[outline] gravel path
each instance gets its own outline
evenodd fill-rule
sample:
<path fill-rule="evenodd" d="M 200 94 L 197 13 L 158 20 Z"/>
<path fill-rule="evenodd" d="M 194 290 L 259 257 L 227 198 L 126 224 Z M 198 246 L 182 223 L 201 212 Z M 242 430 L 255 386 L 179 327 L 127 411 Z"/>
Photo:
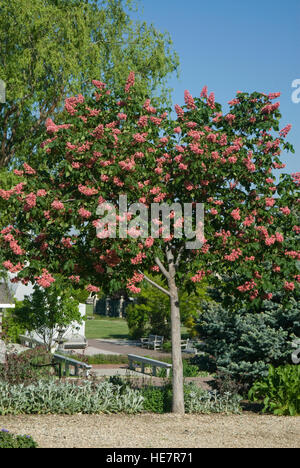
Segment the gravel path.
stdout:
<path fill-rule="evenodd" d="M 167 448 L 284 448 L 300 448 L 300 417 L 282 417 L 245 413 L 241 415 L 228 416 L 224 415 L 190 415 L 180 416 L 169 414 L 159 415 L 155 414 L 125 415 L 85 415 L 63 416 L 54 415 L 12 416 L 0 416 L 0 426 L 18 434 L 27 434 L 32 436 L 38 443 L 41 448 Z"/>

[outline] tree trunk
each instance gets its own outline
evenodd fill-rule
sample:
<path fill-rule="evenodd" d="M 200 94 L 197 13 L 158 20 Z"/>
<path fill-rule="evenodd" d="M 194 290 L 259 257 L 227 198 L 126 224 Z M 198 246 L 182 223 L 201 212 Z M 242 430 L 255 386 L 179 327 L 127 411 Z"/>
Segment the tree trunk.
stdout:
<path fill-rule="evenodd" d="M 171 329 L 172 351 L 173 377 L 172 382 L 173 392 L 172 413 L 183 414 L 185 413 L 184 405 L 183 376 L 183 369 L 181 347 L 181 328 L 180 312 L 178 290 L 174 276 L 170 274 L 169 285 L 170 297 L 171 319 Z M 175 267 L 171 263 L 170 268 L 174 267 L 175 272 Z"/>

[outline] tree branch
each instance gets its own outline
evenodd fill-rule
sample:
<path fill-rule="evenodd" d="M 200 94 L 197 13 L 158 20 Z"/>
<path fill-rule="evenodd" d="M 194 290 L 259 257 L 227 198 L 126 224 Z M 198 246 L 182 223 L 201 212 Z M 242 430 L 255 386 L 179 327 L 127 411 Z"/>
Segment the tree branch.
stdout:
<path fill-rule="evenodd" d="M 143 274 L 144 275 L 144 279 L 150 284 L 158 289 L 162 292 L 170 297 L 172 297 L 171 296 L 170 292 L 165 289 L 149 278 L 141 271 L 139 269 L 139 273 Z"/>
<path fill-rule="evenodd" d="M 159 267 L 161 271 L 168 280 L 169 280 L 169 276 L 170 277 L 168 272 L 158 257 L 155 257 L 155 261 L 156 263 Z"/>

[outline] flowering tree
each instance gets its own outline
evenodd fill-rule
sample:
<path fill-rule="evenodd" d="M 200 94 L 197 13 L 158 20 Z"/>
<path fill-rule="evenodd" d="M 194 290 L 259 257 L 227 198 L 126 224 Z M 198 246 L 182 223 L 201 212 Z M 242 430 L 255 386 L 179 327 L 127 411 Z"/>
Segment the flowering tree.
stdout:
<path fill-rule="evenodd" d="M 256 308 L 277 289 L 282 290 L 287 299 L 298 283 L 296 242 L 299 234 L 296 188 L 300 178 L 285 175 L 277 185 L 272 171 L 283 167 L 280 158 L 281 149 L 293 149 L 285 141 L 290 125 L 279 132 L 279 103 L 273 103 L 278 94 L 240 93 L 230 103 L 230 112 L 224 116 L 212 93 L 208 95 L 206 86 L 198 99 L 194 98 L 186 90 L 184 107 L 175 106 L 177 117 L 173 120 L 168 111 L 155 109 L 149 99 L 142 103 L 134 88 L 135 74 L 130 73 L 121 96 L 117 96 L 100 81 L 92 81 L 96 88 L 94 95 L 87 99 L 80 95 L 66 99 L 63 124 L 47 119 L 48 138 L 42 142 L 40 151 L 32 157 L 30 166 L 25 163 L 22 170 L 15 170 L 21 181 L 9 190 L 0 189 L 0 196 L 7 201 L 7 207 L 13 215 L 11 225 L 3 227 L 0 238 L 1 251 L 5 257 L 3 267 L 18 274 L 18 280 L 26 282 L 33 278 L 41 287 L 48 288 L 60 274 L 73 283 L 92 292 L 118 290 L 125 284 L 130 292 L 140 292 L 139 284 L 144 279 L 167 295 L 170 299 L 173 370 L 173 412 L 184 413 L 178 285 L 184 282 L 190 290 L 205 277 L 225 287 L 229 305 L 232 298 L 248 298 Z M 192 221 L 195 217 L 204 203 L 205 232 L 201 232 L 201 218 L 194 226 L 195 241 L 191 243 Z M 160 272 L 166 279 L 167 287 L 162 287 L 147 276 L 146 271 Z M 137 217 L 137 213 L 154 206 L 151 217 Z M 155 207 L 163 202 L 168 209 L 161 218 Z M 185 205 L 191 210 L 183 214 L 179 209 Z M 170 221 L 174 229 L 169 231 L 166 221 Z M 180 230 L 187 223 L 189 227 L 183 234 Z M 231 281 L 222 282 L 224 274 Z M 116 210 L 113 218 L 106 217 Z"/>

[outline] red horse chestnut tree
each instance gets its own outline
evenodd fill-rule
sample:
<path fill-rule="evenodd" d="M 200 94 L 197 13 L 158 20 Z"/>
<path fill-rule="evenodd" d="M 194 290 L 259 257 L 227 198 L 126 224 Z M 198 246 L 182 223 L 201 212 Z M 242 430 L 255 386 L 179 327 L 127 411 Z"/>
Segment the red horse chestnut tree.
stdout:
<path fill-rule="evenodd" d="M 29 163 L 14 171 L 21 181 L 9 190 L 0 189 L 0 195 L 7 203 L 12 224 L 1 227 L 0 242 L 3 268 L 18 273 L 16 281 L 35 281 L 44 288 L 50 287 L 57 275 L 62 275 L 69 281 L 92 292 L 117 290 L 125 286 L 133 293 L 138 293 L 141 280 L 147 280 L 169 296 L 171 309 L 173 376 L 173 412 L 184 413 L 178 285 L 184 283 L 191 289 L 205 277 L 225 288 L 229 308 L 237 300 L 248 300 L 258 311 L 260 302 L 279 289 L 283 291 L 287 300 L 299 281 L 297 243 L 299 237 L 297 187 L 300 175 L 284 175 L 277 184 L 273 171 L 284 166 L 280 159 L 281 150 L 293 150 L 285 140 L 290 125 L 279 131 L 279 103 L 274 101 L 279 94 L 239 93 L 230 103 L 230 112 L 224 115 L 213 94 L 204 87 L 199 98 L 194 98 L 186 90 L 184 106 L 175 105 L 176 117 L 172 118 L 170 109 L 156 109 L 148 99 L 143 103 L 135 93 L 135 75 L 130 73 L 121 96 L 117 96 L 100 81 L 93 81 L 95 92 L 92 97 L 75 96 L 65 99 L 64 122 L 47 121 L 47 137 Z M 147 277 L 147 271 L 161 273 L 166 279 L 166 287 L 159 286 Z"/>

